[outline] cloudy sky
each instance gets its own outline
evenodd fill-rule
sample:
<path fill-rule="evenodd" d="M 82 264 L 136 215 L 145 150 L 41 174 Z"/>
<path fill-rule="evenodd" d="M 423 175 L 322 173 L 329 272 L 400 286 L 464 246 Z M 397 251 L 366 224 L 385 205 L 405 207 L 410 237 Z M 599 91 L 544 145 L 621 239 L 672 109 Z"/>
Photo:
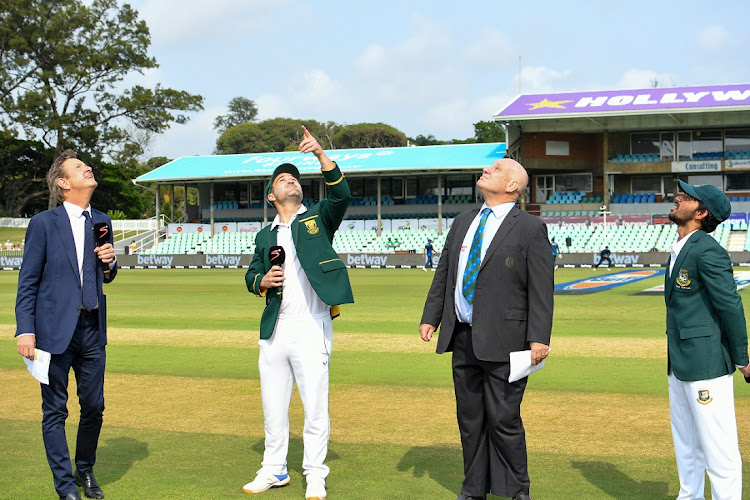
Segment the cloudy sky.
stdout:
<path fill-rule="evenodd" d="M 593 1 L 420 0 L 364 2 L 351 1 L 265 0 L 129 0 L 152 31 L 151 53 L 160 67 L 132 80 L 151 86 L 158 82 L 165 86 L 203 95 L 205 111 L 193 114 L 187 125 L 174 125 L 167 133 L 156 137 L 147 156 L 211 155 L 217 136 L 212 126 L 216 116 L 225 113 L 228 101 L 239 95 L 256 101 L 260 119 L 287 117 L 340 123 L 385 122 L 412 137 L 431 134 L 440 139 L 473 137 L 473 122 L 487 120 L 519 94 L 519 56 L 520 60 L 520 91 L 526 93 L 648 88 L 654 80 L 662 86 L 750 83 L 750 33 L 746 25 L 750 9 L 750 1 L 726 0 L 721 2 L 614 0 Z"/>

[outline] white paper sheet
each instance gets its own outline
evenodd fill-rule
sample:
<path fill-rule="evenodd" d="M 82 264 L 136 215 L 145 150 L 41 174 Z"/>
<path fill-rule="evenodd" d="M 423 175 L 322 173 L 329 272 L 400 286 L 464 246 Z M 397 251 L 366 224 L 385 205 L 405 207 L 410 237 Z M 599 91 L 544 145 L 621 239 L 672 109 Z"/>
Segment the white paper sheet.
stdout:
<path fill-rule="evenodd" d="M 531 360 L 531 350 L 524 351 L 510 352 L 510 371 L 509 382 L 515 382 L 543 368 L 546 359 L 536 365 L 532 365 Z"/>
<path fill-rule="evenodd" d="M 35 353 L 34 360 L 32 361 L 25 357 L 23 358 L 30 373 L 38 380 L 45 385 L 49 385 L 49 368 L 51 357 L 51 353 L 37 349 L 35 349 Z"/>

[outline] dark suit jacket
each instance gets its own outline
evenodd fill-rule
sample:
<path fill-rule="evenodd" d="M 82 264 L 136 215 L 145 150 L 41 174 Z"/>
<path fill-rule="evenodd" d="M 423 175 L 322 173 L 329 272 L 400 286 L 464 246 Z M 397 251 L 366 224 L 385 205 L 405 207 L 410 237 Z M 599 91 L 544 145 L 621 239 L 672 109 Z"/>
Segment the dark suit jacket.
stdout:
<path fill-rule="evenodd" d="M 730 258 L 727 251 L 701 229 L 691 235 L 680 252 L 670 275 L 665 276 L 665 293 L 669 362 L 676 378 L 683 381 L 705 380 L 733 373 L 736 365 L 744 366 L 748 365 L 748 341 L 743 304 L 737 290 Z"/>
<path fill-rule="evenodd" d="M 329 189 L 328 197 L 295 218 L 291 226 L 292 237 L 297 252 L 297 256 L 311 285 L 323 302 L 331 306 L 354 302 L 346 266 L 332 247 L 333 238 L 346 212 L 351 196 L 348 184 L 337 166 L 332 170 L 322 172 Z M 268 252 L 271 247 L 277 245 L 277 232 L 269 225 L 258 232 L 255 241 L 256 247 L 254 255 L 245 277 L 248 290 L 261 297 L 260 283 L 262 278 L 271 268 Z M 278 293 L 266 293 L 266 306 L 261 317 L 260 330 L 260 339 L 268 339 L 272 335 L 281 305 Z"/>
<path fill-rule="evenodd" d="M 48 210 L 36 215 L 30 220 L 25 237 L 25 246 L 22 265 L 19 275 L 15 313 L 17 325 L 16 336 L 26 333 L 36 334 L 36 348 L 56 354 L 61 354 L 67 349 L 78 322 L 82 300 L 80 275 L 70 220 L 64 206 L 60 205 L 55 210 Z M 105 279 L 101 266 L 97 265 L 97 284 L 100 345 L 106 345 L 106 297 L 103 293 L 102 284 L 113 280 L 117 272 L 116 264 Z M 112 226 L 110 216 L 91 208 L 93 224 L 104 222 Z"/>
<path fill-rule="evenodd" d="M 550 247 L 546 226 L 539 218 L 513 207 L 499 228 L 482 261 L 476 283 L 473 309 L 472 340 L 476 357 L 483 361 L 508 362 L 510 352 L 528 349 L 530 341 L 549 345 L 552 325 L 554 284 L 553 267 L 549 265 Z M 441 328 L 437 344 L 437 353 L 451 351 L 451 341 L 456 321 L 454 293 L 457 285 L 457 273 L 460 249 L 468 229 L 479 209 L 461 213 L 455 220 L 448 235 L 425 305 L 421 322 Z"/>

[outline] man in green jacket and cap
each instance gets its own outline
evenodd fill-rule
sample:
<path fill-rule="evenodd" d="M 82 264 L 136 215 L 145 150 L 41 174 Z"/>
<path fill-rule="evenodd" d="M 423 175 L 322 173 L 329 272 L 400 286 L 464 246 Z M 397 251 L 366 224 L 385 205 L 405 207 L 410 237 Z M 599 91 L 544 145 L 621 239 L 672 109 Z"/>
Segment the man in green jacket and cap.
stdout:
<path fill-rule="evenodd" d="M 295 381 L 304 407 L 304 448 L 303 467 L 307 483 L 306 500 L 322 500 L 326 498 L 325 479 L 330 469 L 325 465 L 330 429 L 328 406 L 329 376 L 328 368 L 332 345 L 332 318 L 338 314 L 338 305 L 354 302 L 346 266 L 332 247 L 334 234 L 344 217 L 351 195 L 348 185 L 336 163 L 330 160 L 315 138 L 303 127 L 304 137 L 298 148 L 301 153 L 312 153 L 320 162 L 323 178 L 328 188 L 328 196 L 309 209 L 302 205 L 303 196 L 298 168 L 290 163 L 279 165 L 274 171 L 266 189 L 267 201 L 274 205 L 278 213 L 271 224 L 259 231 L 255 239 L 256 251 L 245 278 L 248 291 L 266 298 L 266 305 L 261 318 L 259 364 L 262 401 L 265 425 L 265 449 L 262 463 L 255 479 L 243 487 L 245 493 L 259 493 L 288 484 L 287 456 L 289 436 L 289 404 Z"/>
<path fill-rule="evenodd" d="M 678 180 L 682 193 L 678 194 L 668 218 L 678 226 L 678 239 L 672 246 L 665 282 L 669 372 L 670 415 L 680 486 L 678 500 L 703 499 L 705 473 L 709 476 L 713 500 L 742 500 L 742 462 L 739 450 L 733 391 L 733 373 L 737 367 L 745 377 L 750 376 L 746 322 L 742 303 L 734 280 L 731 260 L 726 250 L 709 234 L 732 213 L 730 201 L 722 191 L 711 185 L 694 186 Z"/>

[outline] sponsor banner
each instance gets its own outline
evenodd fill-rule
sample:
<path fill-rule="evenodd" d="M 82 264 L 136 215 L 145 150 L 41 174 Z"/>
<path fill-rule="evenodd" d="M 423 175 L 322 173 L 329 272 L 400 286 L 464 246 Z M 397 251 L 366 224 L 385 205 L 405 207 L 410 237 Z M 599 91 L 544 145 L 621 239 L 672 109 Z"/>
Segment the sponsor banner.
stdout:
<path fill-rule="evenodd" d="M 608 216 L 606 221 L 607 226 L 617 226 L 619 223 L 619 216 L 613 215 L 615 216 Z M 604 216 L 593 216 L 589 218 L 590 224 L 604 224 Z"/>
<path fill-rule="evenodd" d="M 521 95 L 494 116 L 507 120 L 535 116 L 574 115 L 618 113 L 625 111 L 645 111 L 700 108 L 718 108 L 728 106 L 747 106 L 750 102 L 750 85 L 719 85 L 717 86 L 654 88 L 633 90 L 623 90 L 553 93 Z"/>
<path fill-rule="evenodd" d="M 561 217 L 555 218 L 563 224 L 577 225 L 585 224 L 594 218 L 591 217 L 583 216 L 563 216 Z"/>
<path fill-rule="evenodd" d="M 672 223 L 668 215 L 654 215 L 650 218 L 652 219 L 652 224 L 655 225 L 659 225 L 670 224 Z"/>
<path fill-rule="evenodd" d="M 365 230 L 372 231 L 377 231 L 378 227 L 378 222 L 375 218 L 374 220 L 365 220 Z M 381 227 L 382 231 L 390 231 L 392 225 L 390 219 L 381 219 Z"/>
<path fill-rule="evenodd" d="M 166 255 L 144 254 L 137 254 L 137 266 L 152 265 L 171 266 L 174 259 L 174 255 Z"/>
<path fill-rule="evenodd" d="M 426 230 L 433 230 L 437 231 L 439 228 L 438 218 L 430 218 L 426 219 L 418 219 L 418 228 Z M 443 230 L 447 230 L 449 227 L 447 218 L 442 218 L 443 226 Z"/>
<path fill-rule="evenodd" d="M 594 276 L 571 282 L 555 285 L 555 293 L 562 294 L 585 294 L 599 292 L 643 280 L 663 275 L 665 271 L 654 269 L 640 269 L 638 270 L 619 272 L 603 275 Z"/>
<path fill-rule="evenodd" d="M 237 232 L 237 222 L 214 222 L 214 234 L 219 234 L 227 232 Z"/>
<path fill-rule="evenodd" d="M 241 233 L 246 232 L 252 233 L 256 233 L 262 229 L 262 222 L 236 222 L 237 231 Z"/>
<path fill-rule="evenodd" d="M 338 231 L 365 230 L 365 221 L 361 220 L 343 220 L 339 226 Z"/>
<path fill-rule="evenodd" d="M 388 260 L 388 256 L 383 255 L 367 254 L 347 254 L 347 258 L 346 263 L 349 266 L 385 266 Z"/>
<path fill-rule="evenodd" d="M 671 162 L 671 172 L 696 172 L 719 171 L 721 170 L 721 160 L 694 160 L 692 161 L 687 161 Z"/>
<path fill-rule="evenodd" d="M 743 222 L 747 222 L 747 215 L 749 214 L 742 212 L 738 212 L 740 213 L 731 213 L 728 219 L 723 222 L 724 223 L 734 224 Z"/>
<path fill-rule="evenodd" d="M 210 234 L 211 227 L 210 224 L 191 223 L 177 224 L 168 224 L 168 235 L 175 235 L 183 233 L 200 233 L 207 232 Z"/>
<path fill-rule="evenodd" d="M 649 215 L 622 215 L 620 218 L 622 225 L 647 225 L 651 224 L 652 217 Z"/>
<path fill-rule="evenodd" d="M 738 290 L 741 290 L 749 286 L 750 286 L 750 271 L 738 271 L 734 273 L 734 279 Z M 649 288 L 638 293 L 636 295 L 664 295 L 664 284 L 662 284 Z"/>
<path fill-rule="evenodd" d="M 631 266 L 639 263 L 641 255 L 637 253 L 619 253 L 611 252 L 610 257 L 613 266 Z M 600 253 L 594 253 L 592 263 L 595 264 L 599 262 L 600 258 Z"/>
<path fill-rule="evenodd" d="M 418 223 L 418 219 L 391 219 L 391 226 L 390 230 L 393 231 L 404 230 L 409 231 L 418 229 L 419 225 Z"/>
<path fill-rule="evenodd" d="M 735 159 L 726 159 L 725 162 L 725 169 L 746 169 L 750 168 L 750 159 L 737 160 Z"/>
<path fill-rule="evenodd" d="M 205 260 L 205 264 L 209 266 L 239 266 L 241 258 L 242 257 L 239 255 L 211 254 L 204 255 Z"/>
<path fill-rule="evenodd" d="M 0 268 L 9 267 L 21 267 L 23 260 L 23 256 L 0 256 Z"/>

